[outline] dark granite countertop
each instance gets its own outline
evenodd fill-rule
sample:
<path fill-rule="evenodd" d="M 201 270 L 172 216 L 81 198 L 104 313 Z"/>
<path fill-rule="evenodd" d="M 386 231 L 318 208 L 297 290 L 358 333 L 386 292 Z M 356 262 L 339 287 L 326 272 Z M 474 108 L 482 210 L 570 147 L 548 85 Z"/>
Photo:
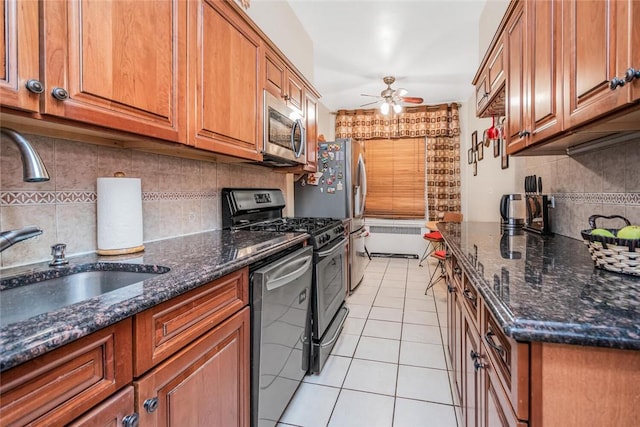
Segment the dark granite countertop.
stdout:
<path fill-rule="evenodd" d="M 452 252 L 484 298 L 486 304 L 503 328 L 507 335 L 519 341 L 537 341 L 595 346 L 623 349 L 640 349 L 640 277 L 621 274 L 596 269 L 584 242 L 558 235 L 545 237 L 527 232 L 513 236 L 501 233 L 499 223 L 464 222 L 460 224 L 442 222 L 438 226 Z"/>
<path fill-rule="evenodd" d="M 304 242 L 309 236 L 304 233 L 285 233 L 249 231 L 213 231 L 144 244 L 145 251 L 137 254 L 113 257 L 101 257 L 94 254 L 70 258 L 69 268 L 82 270 L 87 264 L 99 262 L 141 264 L 140 269 L 152 271 L 157 266 L 169 267 L 170 271 L 147 280 L 43 314 L 0 327 L 0 372 L 10 368 L 160 303 L 294 245 Z M 0 271 L 0 290 L 17 285 L 10 277 L 27 274 L 38 278 L 44 271 L 51 270 L 46 262 L 8 269 Z"/>

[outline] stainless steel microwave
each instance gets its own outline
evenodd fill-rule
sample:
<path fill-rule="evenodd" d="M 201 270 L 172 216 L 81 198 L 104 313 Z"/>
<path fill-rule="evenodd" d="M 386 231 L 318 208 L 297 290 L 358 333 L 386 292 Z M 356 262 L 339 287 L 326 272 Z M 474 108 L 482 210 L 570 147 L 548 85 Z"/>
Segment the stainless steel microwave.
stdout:
<path fill-rule="evenodd" d="M 263 151 L 264 163 L 276 166 L 288 166 L 306 163 L 306 133 L 304 125 L 303 118 L 300 113 L 290 107 L 282 100 L 265 91 L 264 94 L 264 146 Z"/>

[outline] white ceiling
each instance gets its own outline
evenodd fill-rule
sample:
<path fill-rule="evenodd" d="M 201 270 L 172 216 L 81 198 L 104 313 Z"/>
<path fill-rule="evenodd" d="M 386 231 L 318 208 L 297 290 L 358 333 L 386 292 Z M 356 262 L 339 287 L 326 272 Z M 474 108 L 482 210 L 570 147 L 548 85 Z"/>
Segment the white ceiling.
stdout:
<path fill-rule="evenodd" d="M 397 77 L 391 88 L 406 88 L 409 96 L 422 97 L 427 105 L 468 100 L 473 92 L 472 80 L 480 61 L 478 53 L 479 19 L 487 0 L 289 0 L 289 4 L 314 43 L 314 85 L 322 95 L 321 102 L 332 111 L 340 109 L 358 109 L 362 104 L 376 100 L 359 94 L 379 95 L 386 86 L 381 79 L 387 74 Z"/>

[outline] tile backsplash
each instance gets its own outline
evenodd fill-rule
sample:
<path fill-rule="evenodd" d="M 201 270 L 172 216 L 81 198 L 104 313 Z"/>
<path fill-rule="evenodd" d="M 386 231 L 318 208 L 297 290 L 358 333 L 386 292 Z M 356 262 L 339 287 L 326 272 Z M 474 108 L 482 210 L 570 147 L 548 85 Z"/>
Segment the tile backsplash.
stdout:
<path fill-rule="evenodd" d="M 581 240 L 580 231 L 589 228 L 588 219 L 592 214 L 611 215 L 620 215 L 628 219 L 633 224 L 640 224 L 640 141 L 633 141 L 573 157 L 559 156 L 524 157 L 524 166 L 518 170 L 517 183 L 523 183 L 525 176 L 534 174 L 543 178 L 543 193 L 554 195 L 556 202 L 556 209 L 550 209 L 552 232 Z M 619 228 L 624 224 L 620 219 L 598 221 L 598 226 Z M 519 184 L 517 192 L 524 192 L 523 184 Z"/>
<path fill-rule="evenodd" d="M 180 158 L 34 135 L 24 134 L 42 157 L 51 177 L 50 181 L 39 183 L 22 182 L 22 164 L 16 147 L 6 141 L 0 142 L 0 230 L 10 230 L 29 225 L 38 225 L 44 233 L 36 238 L 17 243 L 0 254 L 0 266 L 5 267 L 27 264 L 50 259 L 50 245 L 60 242 L 67 243 L 67 255 L 96 251 L 97 246 L 96 223 L 96 179 L 121 171 L 130 177 L 141 178 L 143 203 L 143 241 L 150 241 L 221 228 L 220 189 L 226 186 L 280 188 L 286 194 L 286 175 L 257 165 L 217 163 Z"/>

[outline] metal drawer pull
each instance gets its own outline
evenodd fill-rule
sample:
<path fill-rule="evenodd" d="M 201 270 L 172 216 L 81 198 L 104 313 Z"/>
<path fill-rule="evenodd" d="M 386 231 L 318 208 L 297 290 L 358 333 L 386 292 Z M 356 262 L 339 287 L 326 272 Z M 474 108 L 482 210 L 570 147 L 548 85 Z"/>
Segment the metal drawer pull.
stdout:
<path fill-rule="evenodd" d="M 499 344 L 495 344 L 492 337 L 496 335 L 490 330 L 485 334 L 485 340 L 488 345 L 498 352 L 501 357 L 504 357 L 505 353 L 505 352 L 504 348 L 500 345 Z"/>
<path fill-rule="evenodd" d="M 145 400 L 143 404 L 144 409 L 149 413 L 151 413 L 155 412 L 158 407 L 159 403 L 159 401 L 157 397 L 156 397 Z"/>
<path fill-rule="evenodd" d="M 125 427 L 138 427 L 139 423 L 139 415 L 135 412 L 131 414 L 124 417 L 123 416 L 122 422 L 122 426 Z"/>
<path fill-rule="evenodd" d="M 477 298 L 473 295 L 471 293 L 466 287 L 463 291 L 463 293 L 464 297 L 470 301 L 475 305 L 476 301 Z"/>
<path fill-rule="evenodd" d="M 474 359 L 474 370 L 477 374 L 478 371 L 486 366 L 485 364 L 480 362 L 476 359 L 475 361 Z"/>

